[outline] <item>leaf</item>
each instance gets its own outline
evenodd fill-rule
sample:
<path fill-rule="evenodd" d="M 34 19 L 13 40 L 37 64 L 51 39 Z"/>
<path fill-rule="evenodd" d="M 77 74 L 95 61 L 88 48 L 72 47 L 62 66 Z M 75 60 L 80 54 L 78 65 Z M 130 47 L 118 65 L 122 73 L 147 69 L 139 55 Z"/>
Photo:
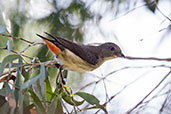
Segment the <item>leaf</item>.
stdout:
<path fill-rule="evenodd" d="M 8 63 L 9 63 L 17 59 L 21 59 L 23 58 L 19 55 L 11 54 L 13 55 L 9 55 L 4 58 L 0 66 L 0 75 L 3 73 L 4 69 Z"/>
<path fill-rule="evenodd" d="M 56 112 L 55 114 L 57 114 L 57 113 L 60 114 L 64 114 L 62 105 L 61 100 L 59 97 L 57 100 L 57 105 Z"/>
<path fill-rule="evenodd" d="M 46 75 L 44 74 L 46 74 L 45 71 L 46 70 L 44 66 L 43 65 L 44 68 L 39 71 L 41 71 L 41 75 L 39 79 L 40 91 L 41 98 L 44 103 L 45 108 L 46 106 L 46 99 L 45 94 L 46 96 L 45 91 L 46 93 L 45 88 L 45 80 L 44 82 L 45 78 Z"/>
<path fill-rule="evenodd" d="M 52 100 L 52 101 L 48 107 L 49 107 L 48 110 L 48 114 L 55 114 L 55 111 L 57 107 L 57 97 L 55 96 Z"/>
<path fill-rule="evenodd" d="M 31 70 L 26 71 L 24 68 L 25 67 L 22 67 L 22 71 L 21 74 L 22 74 L 24 78 L 24 82 L 28 81 L 30 77 L 30 72 Z"/>
<path fill-rule="evenodd" d="M 17 77 L 15 85 L 16 86 L 19 88 L 21 84 L 21 74 L 19 68 L 17 68 Z"/>
<path fill-rule="evenodd" d="M 24 63 L 12 63 L 11 69 L 12 68 L 14 68 L 19 66 L 23 64 Z M 9 68 L 9 66 L 4 67 L 7 68 Z M 0 64 L 1 66 L 1 62 Z"/>
<path fill-rule="evenodd" d="M 22 84 L 20 88 L 22 90 L 26 88 L 31 85 L 36 81 L 42 76 L 45 76 L 45 68 L 43 64 L 41 64 L 40 73 L 36 76 Z"/>
<path fill-rule="evenodd" d="M 74 94 L 77 95 L 84 99 L 86 101 L 90 104 L 93 105 L 99 105 L 99 101 L 100 102 L 95 96 L 88 93 L 82 92 L 78 92 Z"/>
<path fill-rule="evenodd" d="M 60 98 L 55 96 L 52 100 L 51 104 L 49 106 L 48 110 L 48 114 L 63 114 L 63 109 L 62 105 L 60 101 Z"/>
<path fill-rule="evenodd" d="M 40 110 L 42 114 L 46 114 L 45 109 L 42 104 L 42 103 L 38 97 L 33 91 L 29 89 L 28 91 L 31 95 L 31 96 L 34 101 L 35 106 Z"/>
<path fill-rule="evenodd" d="M 49 101 L 53 98 L 52 97 L 53 92 L 51 87 L 50 82 L 48 78 L 48 76 L 45 81 L 46 85 L 46 93 L 45 97 L 46 95 L 46 100 Z"/>
<path fill-rule="evenodd" d="M 57 87 L 51 95 L 51 100 L 57 95 L 59 90 L 58 91 Z M 57 96 L 60 98 L 58 99 L 62 98 L 62 96 Z"/>
<path fill-rule="evenodd" d="M 19 68 L 17 68 L 17 76 L 15 86 L 17 87 L 14 92 L 16 101 L 18 105 L 19 94 L 19 90 L 16 89 L 19 88 L 20 88 L 21 82 L 21 74 L 19 70 Z"/>
<path fill-rule="evenodd" d="M 88 108 L 89 109 L 93 109 L 98 108 L 102 109 L 106 114 L 107 112 L 105 108 L 105 106 L 99 104 L 100 102 L 95 96 L 88 93 L 82 92 L 78 92 L 74 94 L 77 95 L 84 99 L 86 101 L 90 104 L 92 105 L 96 105 L 96 106 Z"/>
<path fill-rule="evenodd" d="M 23 102 L 24 96 L 23 98 L 22 92 L 16 89 L 15 90 L 14 92 L 17 105 L 19 104 L 19 114 L 23 114 Z M 15 85 L 16 87 L 20 88 L 21 82 L 21 74 L 19 68 L 17 68 L 17 77 Z"/>
<path fill-rule="evenodd" d="M 64 101 L 71 105 L 75 106 L 79 106 L 83 104 L 84 103 L 84 99 L 83 101 L 78 101 L 73 98 L 74 97 L 65 93 L 67 92 L 62 92 L 62 97 Z"/>
<path fill-rule="evenodd" d="M 19 92 L 19 102 L 18 100 L 19 104 L 19 114 L 23 114 L 23 103 L 24 97 L 22 93 L 23 92 Z"/>
<path fill-rule="evenodd" d="M 60 100 L 62 99 L 58 96 L 59 97 L 55 96 L 54 97 L 52 100 L 52 101 L 49 106 L 48 110 L 48 114 L 63 114 L 64 112 L 63 113 L 63 108 Z"/>
<path fill-rule="evenodd" d="M 105 114 L 109 114 L 108 113 L 104 106 L 102 105 L 96 105 L 98 106 L 95 106 L 91 107 L 85 109 L 87 110 L 94 109 L 98 109 L 98 108 L 102 109 L 105 113 Z"/>

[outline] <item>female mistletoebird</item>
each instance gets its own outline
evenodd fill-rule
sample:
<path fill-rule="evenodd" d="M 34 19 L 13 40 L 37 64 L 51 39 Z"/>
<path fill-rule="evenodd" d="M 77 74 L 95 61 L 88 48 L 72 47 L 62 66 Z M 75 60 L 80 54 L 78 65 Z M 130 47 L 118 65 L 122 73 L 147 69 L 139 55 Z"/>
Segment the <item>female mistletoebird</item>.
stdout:
<path fill-rule="evenodd" d="M 53 35 L 46 32 L 44 33 L 46 34 L 52 38 L 53 39 L 49 39 L 45 37 L 38 34 L 36 35 L 43 39 L 50 50 L 52 52 L 53 52 L 60 61 L 60 65 L 59 70 L 61 75 L 61 79 L 64 84 L 64 81 L 62 77 L 62 73 L 61 73 L 63 69 L 67 69 L 72 71 L 81 72 L 91 71 L 97 68 L 101 65 L 107 60 L 119 57 L 124 57 L 123 52 L 122 54 L 120 47 L 115 44 L 110 42 L 99 44 L 98 46 L 90 45 L 86 45 L 78 43 L 73 42 L 69 40 L 57 36 L 53 36 Z"/>

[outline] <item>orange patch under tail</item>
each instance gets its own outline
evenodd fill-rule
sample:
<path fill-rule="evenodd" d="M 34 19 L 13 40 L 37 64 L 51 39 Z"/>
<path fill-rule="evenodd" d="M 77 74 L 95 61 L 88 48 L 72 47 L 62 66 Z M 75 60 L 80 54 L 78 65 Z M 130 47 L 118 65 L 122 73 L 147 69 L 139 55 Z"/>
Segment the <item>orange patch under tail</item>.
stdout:
<path fill-rule="evenodd" d="M 51 42 L 47 40 L 43 39 L 50 50 L 52 52 L 56 55 L 58 55 L 61 51 L 58 47 Z"/>

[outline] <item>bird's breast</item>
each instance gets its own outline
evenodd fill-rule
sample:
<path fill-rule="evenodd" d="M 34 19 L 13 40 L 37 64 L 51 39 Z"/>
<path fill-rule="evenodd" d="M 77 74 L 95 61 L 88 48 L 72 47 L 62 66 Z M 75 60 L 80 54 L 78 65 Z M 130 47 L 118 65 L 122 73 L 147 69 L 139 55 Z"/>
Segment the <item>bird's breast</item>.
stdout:
<path fill-rule="evenodd" d="M 72 71 L 80 72 L 84 72 L 91 71 L 95 69 L 101 65 L 102 64 L 93 65 L 84 60 L 78 56 L 74 54 L 74 53 L 67 49 L 65 49 L 65 50 L 58 54 L 57 58 L 62 62 L 63 67 Z"/>

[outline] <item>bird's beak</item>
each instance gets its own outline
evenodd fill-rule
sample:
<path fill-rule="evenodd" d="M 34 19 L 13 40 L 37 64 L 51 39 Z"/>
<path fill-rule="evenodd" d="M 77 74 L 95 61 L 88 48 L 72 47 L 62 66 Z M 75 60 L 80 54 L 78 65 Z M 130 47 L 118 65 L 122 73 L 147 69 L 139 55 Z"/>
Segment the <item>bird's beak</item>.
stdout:
<path fill-rule="evenodd" d="M 118 53 L 118 57 L 120 57 L 125 58 L 124 54 L 121 52 L 122 53 Z"/>

